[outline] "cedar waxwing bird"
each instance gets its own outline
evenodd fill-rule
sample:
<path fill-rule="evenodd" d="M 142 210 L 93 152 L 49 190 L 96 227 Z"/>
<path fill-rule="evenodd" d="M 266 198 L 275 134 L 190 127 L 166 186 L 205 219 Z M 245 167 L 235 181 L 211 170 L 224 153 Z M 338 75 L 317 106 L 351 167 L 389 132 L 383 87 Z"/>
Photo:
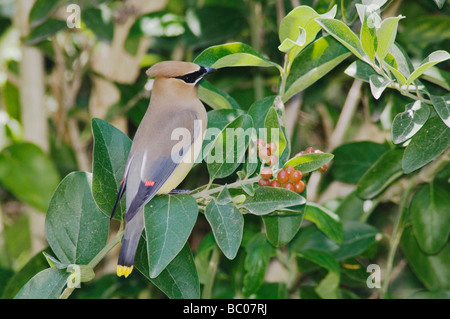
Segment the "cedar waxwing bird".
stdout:
<path fill-rule="evenodd" d="M 207 123 L 207 113 L 202 103 L 197 96 L 197 87 L 201 79 L 215 69 L 203 67 L 193 63 L 173 61 L 166 61 L 155 64 L 145 73 L 150 77 L 155 77 L 149 106 L 136 132 L 124 170 L 123 178 L 111 216 L 112 218 L 122 195 L 126 192 L 126 203 L 125 228 L 118 260 L 117 275 L 126 277 L 132 272 L 138 243 L 144 226 L 143 208 L 156 194 L 167 194 L 178 186 L 188 174 L 200 152 Z M 189 137 L 182 143 L 171 136 L 176 129 L 191 133 Z"/>

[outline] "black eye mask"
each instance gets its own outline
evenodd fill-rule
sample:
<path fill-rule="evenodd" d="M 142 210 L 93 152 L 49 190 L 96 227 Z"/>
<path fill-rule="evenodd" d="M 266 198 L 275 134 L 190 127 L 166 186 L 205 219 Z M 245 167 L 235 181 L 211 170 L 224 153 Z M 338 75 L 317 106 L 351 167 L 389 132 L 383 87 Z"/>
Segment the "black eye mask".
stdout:
<path fill-rule="evenodd" d="M 206 68 L 205 68 L 201 66 L 199 70 L 194 72 L 179 76 L 175 78 L 183 80 L 186 83 L 191 84 L 195 83 L 203 77 L 207 72 Z"/>

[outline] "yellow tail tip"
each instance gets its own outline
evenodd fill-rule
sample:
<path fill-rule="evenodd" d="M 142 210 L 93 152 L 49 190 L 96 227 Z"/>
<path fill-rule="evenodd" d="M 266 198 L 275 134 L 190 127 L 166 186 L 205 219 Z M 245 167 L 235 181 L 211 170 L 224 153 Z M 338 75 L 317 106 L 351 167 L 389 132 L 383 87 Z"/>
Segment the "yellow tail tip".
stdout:
<path fill-rule="evenodd" d="M 117 268 L 117 276 L 122 277 L 120 276 L 125 276 L 126 279 L 131 273 L 133 269 L 133 266 L 130 267 L 126 266 L 118 265 Z"/>

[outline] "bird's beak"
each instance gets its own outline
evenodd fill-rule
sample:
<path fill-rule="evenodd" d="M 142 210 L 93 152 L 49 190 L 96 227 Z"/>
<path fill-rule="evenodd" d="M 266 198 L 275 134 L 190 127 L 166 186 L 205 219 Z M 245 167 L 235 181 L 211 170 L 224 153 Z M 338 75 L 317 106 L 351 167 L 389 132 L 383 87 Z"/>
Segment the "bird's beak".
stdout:
<path fill-rule="evenodd" d="M 212 68 L 205 68 L 206 70 L 205 76 L 216 71 L 216 69 Z"/>

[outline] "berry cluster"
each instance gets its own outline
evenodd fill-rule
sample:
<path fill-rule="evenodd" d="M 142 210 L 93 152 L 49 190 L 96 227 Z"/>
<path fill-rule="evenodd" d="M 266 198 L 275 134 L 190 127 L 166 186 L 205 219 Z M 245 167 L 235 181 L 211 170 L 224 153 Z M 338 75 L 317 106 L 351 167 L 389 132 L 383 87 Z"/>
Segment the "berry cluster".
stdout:
<path fill-rule="evenodd" d="M 277 146 L 274 141 L 266 144 L 266 141 L 262 139 L 258 139 L 256 142 L 256 145 L 259 151 L 258 153 L 259 157 L 263 163 L 265 163 L 270 166 L 274 166 L 278 161 L 278 157 L 273 154 L 277 151 Z"/>
<path fill-rule="evenodd" d="M 295 157 L 300 156 L 305 154 L 314 153 L 323 153 L 322 151 L 318 149 L 316 150 L 315 151 L 313 147 L 309 147 L 302 151 L 301 151 L 295 155 Z M 319 168 L 319 171 L 324 172 L 326 171 L 328 167 L 327 164 L 324 164 L 323 166 Z"/>
<path fill-rule="evenodd" d="M 282 187 L 301 194 L 304 191 L 305 185 L 302 179 L 303 175 L 301 171 L 295 170 L 293 166 L 288 166 L 282 170 L 278 172 L 276 179 L 270 180 L 273 175 L 273 171 L 270 167 L 266 167 L 261 170 L 261 178 L 259 181 L 259 186 Z"/>

